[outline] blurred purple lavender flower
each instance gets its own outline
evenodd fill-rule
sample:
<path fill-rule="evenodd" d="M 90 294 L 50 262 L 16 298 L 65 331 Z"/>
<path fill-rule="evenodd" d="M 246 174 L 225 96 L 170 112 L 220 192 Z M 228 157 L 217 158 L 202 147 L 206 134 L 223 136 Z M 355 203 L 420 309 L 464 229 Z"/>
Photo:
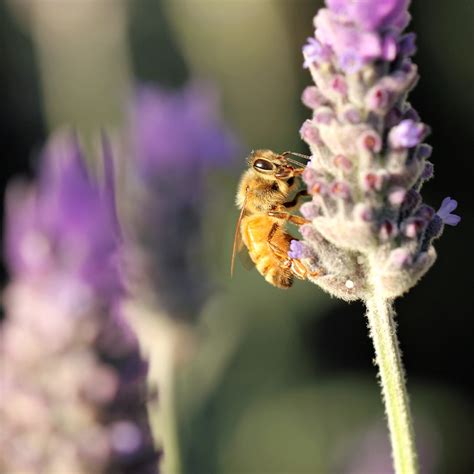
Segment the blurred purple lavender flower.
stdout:
<path fill-rule="evenodd" d="M 121 238 L 118 223 L 116 219 L 114 197 L 105 186 L 114 177 L 105 176 L 103 185 L 99 185 L 88 173 L 79 145 L 76 140 L 63 137 L 58 137 L 49 144 L 41 159 L 42 167 L 36 190 L 31 191 L 18 186 L 11 189 L 7 208 L 6 255 L 11 274 L 18 278 L 47 278 L 50 273 L 61 273 L 73 277 L 82 284 L 95 289 L 101 298 L 105 298 L 106 302 L 112 302 L 121 296 L 123 286 L 118 269 L 117 249 Z M 106 171 L 111 173 L 110 163 L 106 162 Z"/>
<path fill-rule="evenodd" d="M 173 317 L 188 319 L 199 312 L 209 290 L 209 286 L 202 260 L 203 244 L 202 227 L 202 212 L 210 195 L 206 187 L 208 175 L 214 170 L 228 165 L 236 149 L 236 142 L 217 114 L 217 102 L 212 90 L 201 85 L 194 84 L 178 92 L 169 92 L 150 86 L 140 87 L 132 105 L 132 154 L 135 159 L 131 173 L 135 173 L 136 181 L 132 192 L 140 194 L 132 214 L 139 222 L 135 223 L 137 248 L 143 251 L 144 272 L 148 279 L 148 283 L 156 297 L 156 303 Z"/>
<path fill-rule="evenodd" d="M 377 261 L 378 274 L 383 284 L 386 298 L 393 298 L 407 292 L 435 261 L 435 252 L 430 242 L 441 234 L 444 224 L 456 225 L 461 218 L 450 213 L 457 205 L 447 197 L 437 214 L 421 201 L 420 186 L 433 175 L 433 165 L 426 160 L 431 154 L 431 148 L 422 142 L 429 130 L 406 100 L 406 96 L 418 79 L 417 69 L 409 57 L 414 51 L 414 35 L 403 35 L 402 31 L 409 19 L 408 0 L 367 0 L 355 2 L 346 0 L 326 0 L 328 8 L 320 10 L 315 18 L 315 37 L 302 50 L 316 86 L 309 86 L 303 95 L 305 104 L 314 110 L 312 120 L 307 120 L 301 130 L 302 137 L 310 147 L 313 156 L 303 177 L 313 198 L 311 203 L 306 204 L 302 212 L 312 222 L 302 229 L 306 244 L 314 250 L 310 264 L 323 273 L 314 281 L 330 293 L 347 300 L 365 298 L 368 287 L 368 260 Z M 342 270 L 339 262 L 343 254 L 346 264 Z"/>
<path fill-rule="evenodd" d="M 140 355 L 137 339 L 119 311 L 124 286 L 117 265 L 121 237 L 115 213 L 111 157 L 105 152 L 105 178 L 103 183 L 89 175 L 78 143 L 69 137 L 55 137 L 42 155 L 40 175 L 36 186 L 12 185 L 8 191 L 6 210 L 6 257 L 13 280 L 3 293 L 7 316 L 1 328 L 0 352 L 2 359 L 2 402 L 0 408 L 2 418 L 0 468 L 2 472 L 59 472 L 96 473 L 110 471 L 120 473 L 156 473 L 157 458 L 148 424 L 145 405 L 147 364 Z"/>

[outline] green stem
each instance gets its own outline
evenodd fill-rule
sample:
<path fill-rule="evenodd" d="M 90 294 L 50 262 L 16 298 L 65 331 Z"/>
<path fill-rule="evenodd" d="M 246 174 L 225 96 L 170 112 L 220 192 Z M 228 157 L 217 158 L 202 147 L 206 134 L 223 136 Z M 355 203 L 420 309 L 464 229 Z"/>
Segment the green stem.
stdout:
<path fill-rule="evenodd" d="M 396 474 L 418 474 L 418 467 L 413 428 L 405 379 L 394 319 L 394 312 L 392 306 L 392 302 L 384 297 L 379 278 L 374 269 L 376 265 L 372 265 L 372 293 L 366 302 L 370 334 L 374 345 L 377 365 L 378 365 L 383 398 L 388 421 L 394 466 Z"/>
<path fill-rule="evenodd" d="M 160 472 L 164 474 L 180 474 L 182 471 L 178 433 L 178 425 L 176 399 L 176 347 L 179 328 L 167 316 L 162 314 L 150 313 L 143 308 L 135 309 L 132 304 L 129 308 L 129 318 L 138 336 L 143 353 L 149 362 L 148 382 L 152 391 L 158 389 L 158 396 L 156 400 L 148 402 L 147 407 L 153 435 L 155 442 L 163 448 L 163 457 L 160 464 Z"/>

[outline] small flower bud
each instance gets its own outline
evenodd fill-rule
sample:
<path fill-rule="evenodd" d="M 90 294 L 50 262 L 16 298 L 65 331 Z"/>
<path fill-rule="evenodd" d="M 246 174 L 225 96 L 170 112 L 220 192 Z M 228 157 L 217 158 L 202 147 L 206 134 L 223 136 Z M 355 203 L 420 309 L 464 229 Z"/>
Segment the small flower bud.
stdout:
<path fill-rule="evenodd" d="M 396 56 L 398 51 L 398 47 L 397 42 L 393 34 L 389 33 L 383 38 L 382 45 L 382 58 L 388 61 L 393 61 Z"/>
<path fill-rule="evenodd" d="M 335 115 L 333 110 L 329 107 L 323 106 L 315 110 L 314 114 L 314 118 L 316 122 L 320 124 L 324 124 L 328 125 L 329 124 L 335 119 Z"/>
<path fill-rule="evenodd" d="M 407 248 L 400 247 L 395 249 L 391 252 L 388 260 L 390 265 L 396 269 L 400 269 L 405 268 L 411 265 L 413 261 L 413 257 L 411 253 Z"/>
<path fill-rule="evenodd" d="M 342 120 L 348 123 L 353 124 L 357 124 L 361 122 L 362 121 L 362 117 L 360 111 L 355 107 L 351 105 L 346 105 L 343 110 L 342 115 Z"/>
<path fill-rule="evenodd" d="M 415 109 L 410 106 L 408 106 L 406 110 L 403 113 L 402 118 L 404 119 L 411 120 L 415 122 L 419 122 L 420 121 L 420 117 L 418 113 Z"/>
<path fill-rule="evenodd" d="M 386 241 L 394 237 L 398 234 L 398 230 L 396 226 L 393 222 L 389 220 L 385 220 L 380 227 L 379 234 L 379 236 L 382 241 Z"/>
<path fill-rule="evenodd" d="M 414 121 L 410 119 L 404 119 L 401 123 L 390 130 L 388 139 L 391 146 L 396 149 L 401 148 L 410 148 L 416 146 L 424 137 L 426 135 L 427 129 L 425 125 Z"/>
<path fill-rule="evenodd" d="M 385 175 L 381 173 L 370 172 L 366 173 L 363 179 L 362 186 L 365 191 L 381 191 L 382 188 L 385 181 Z"/>
<path fill-rule="evenodd" d="M 424 243 L 423 241 L 422 249 L 426 250 L 430 244 L 432 240 L 440 236 L 444 227 L 443 220 L 436 213 L 432 219 L 427 226 L 425 230 Z"/>
<path fill-rule="evenodd" d="M 423 204 L 417 210 L 415 214 L 415 216 L 425 220 L 426 221 L 430 221 L 433 217 L 435 213 L 434 209 L 430 206 Z"/>
<path fill-rule="evenodd" d="M 339 74 L 340 75 L 335 75 L 332 79 L 330 83 L 332 90 L 336 92 L 342 96 L 346 96 L 347 94 L 347 84 L 343 76 Z"/>
<path fill-rule="evenodd" d="M 395 206 L 399 206 L 404 202 L 407 193 L 405 189 L 400 187 L 395 187 L 390 190 L 388 197 L 389 203 Z"/>
<path fill-rule="evenodd" d="M 426 162 L 424 168 L 420 177 L 423 181 L 427 181 L 433 177 L 434 175 L 434 165 L 430 162 Z"/>
<path fill-rule="evenodd" d="M 316 182 L 318 180 L 322 177 L 321 176 L 315 169 L 310 166 L 307 166 L 304 170 L 302 175 L 303 179 L 303 180 L 306 184 L 308 188 L 311 188 Z"/>
<path fill-rule="evenodd" d="M 380 86 L 376 86 L 369 90 L 365 99 L 366 107 L 370 110 L 377 113 L 383 113 L 387 107 L 390 99 L 390 95 L 388 90 Z"/>
<path fill-rule="evenodd" d="M 304 105 L 311 109 L 315 109 L 327 103 L 327 100 L 323 94 L 319 90 L 316 86 L 309 86 L 304 89 L 301 99 Z"/>
<path fill-rule="evenodd" d="M 333 161 L 334 166 L 343 171 L 344 172 L 349 172 L 352 170 L 353 166 L 351 160 L 349 160 L 346 156 L 342 155 L 338 155 L 334 156 Z"/>
<path fill-rule="evenodd" d="M 331 184 L 330 189 L 331 194 L 336 198 L 349 199 L 351 195 L 350 188 L 349 184 L 345 182 L 340 181 L 336 181 Z"/>
<path fill-rule="evenodd" d="M 368 151 L 376 153 L 380 152 L 382 147 L 382 142 L 380 136 L 373 130 L 369 130 L 364 132 L 359 136 L 358 143 L 359 147 L 364 151 Z"/>
<path fill-rule="evenodd" d="M 387 129 L 392 129 L 390 128 L 394 127 L 399 124 L 402 118 L 402 113 L 400 109 L 396 106 L 395 106 L 388 112 L 385 118 L 385 125 Z"/>
<path fill-rule="evenodd" d="M 310 145 L 321 146 L 325 144 L 321 139 L 319 132 L 313 121 L 308 119 L 303 124 L 300 130 L 300 137 Z"/>
<path fill-rule="evenodd" d="M 418 207 L 421 201 L 421 197 L 420 193 L 413 189 L 411 189 L 407 191 L 402 207 L 402 211 L 407 214 L 411 213 L 416 207 Z"/>
<path fill-rule="evenodd" d="M 356 220 L 366 222 L 372 222 L 374 218 L 374 213 L 372 208 L 362 203 L 357 203 L 354 207 L 353 212 L 353 216 L 354 220 Z"/>
<path fill-rule="evenodd" d="M 307 44 L 303 46 L 303 55 L 305 59 L 303 66 L 304 68 L 308 68 L 312 65 L 328 61 L 331 55 L 330 48 L 326 45 L 320 44 L 322 43 L 315 38 L 311 37 L 307 39 Z"/>
<path fill-rule="evenodd" d="M 325 196 L 328 194 L 328 187 L 326 183 L 321 180 L 317 180 L 319 181 L 315 181 L 313 185 L 309 188 L 310 193 L 314 195 L 318 195 Z"/>
<path fill-rule="evenodd" d="M 416 35 L 413 33 L 410 33 L 403 35 L 400 39 L 398 43 L 398 47 L 400 54 L 404 55 L 405 56 L 412 56 L 416 51 Z"/>
<path fill-rule="evenodd" d="M 319 242 L 322 238 L 311 224 L 305 224 L 299 228 L 299 231 L 304 238 L 310 241 L 315 242 Z"/>
<path fill-rule="evenodd" d="M 410 238 L 415 238 L 423 231 L 427 224 L 426 220 L 421 218 L 409 218 L 404 221 L 402 225 L 404 234 Z"/>
<path fill-rule="evenodd" d="M 300 209 L 300 213 L 307 219 L 311 220 L 318 216 L 320 213 L 320 209 L 318 205 L 312 202 L 307 202 L 303 204 L 302 204 Z"/>

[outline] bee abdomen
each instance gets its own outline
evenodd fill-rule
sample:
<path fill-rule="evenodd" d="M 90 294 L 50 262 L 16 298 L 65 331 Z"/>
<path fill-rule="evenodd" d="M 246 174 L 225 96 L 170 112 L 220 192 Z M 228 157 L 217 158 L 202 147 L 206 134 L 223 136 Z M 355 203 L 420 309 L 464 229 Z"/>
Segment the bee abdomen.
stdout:
<path fill-rule="evenodd" d="M 275 264 L 274 260 L 271 256 L 267 255 L 259 255 L 257 259 L 256 267 L 260 274 L 265 275 L 263 276 L 267 275 Z"/>
<path fill-rule="evenodd" d="M 288 270 L 277 267 L 272 267 L 269 272 L 265 275 L 265 279 L 271 284 L 279 288 L 286 289 L 291 287 L 293 283 L 293 278 L 292 274 Z"/>
<path fill-rule="evenodd" d="M 276 255 L 269 245 L 268 238 L 274 225 L 274 221 L 266 216 L 254 216 L 244 218 L 242 225 L 242 232 L 243 240 L 249 251 L 250 256 L 260 274 L 265 277 L 266 281 L 279 288 L 288 288 L 292 285 L 293 277 L 291 270 L 283 265 L 282 258 Z M 273 240 L 277 242 L 279 247 L 285 249 L 289 249 L 289 240 L 281 236 L 281 231 L 276 230 L 278 235 L 273 235 Z"/>
<path fill-rule="evenodd" d="M 268 254 L 264 255 L 260 255 L 257 259 L 256 267 L 260 274 L 263 275 L 268 282 L 273 285 L 280 288 L 289 288 L 293 282 L 293 277 L 290 270 L 280 267 L 280 262 L 272 254 Z"/>

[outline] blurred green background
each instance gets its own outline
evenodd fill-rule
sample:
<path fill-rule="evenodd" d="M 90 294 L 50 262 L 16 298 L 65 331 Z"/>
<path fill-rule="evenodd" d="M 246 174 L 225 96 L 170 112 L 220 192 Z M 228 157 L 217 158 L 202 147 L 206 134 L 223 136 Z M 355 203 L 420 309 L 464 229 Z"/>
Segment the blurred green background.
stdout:
<path fill-rule="evenodd" d="M 197 344 L 194 355 L 181 366 L 178 375 L 178 407 L 181 462 L 185 473 L 391 473 L 383 413 L 362 304 L 346 304 L 330 298 L 308 282 L 297 282 L 289 292 L 270 287 L 258 274 L 239 267 L 232 281 L 229 276 L 229 263 L 237 211 L 233 202 L 238 178 L 245 166 L 244 156 L 250 149 L 265 148 L 306 152 L 297 131 L 309 113 L 298 100 L 305 85 L 310 83 L 309 73 L 302 69 L 301 45 L 312 32 L 312 18 L 322 2 L 314 0 L 135 0 L 2 0 L 0 7 L 0 130 L 2 193 L 10 177 L 34 171 L 34 157 L 52 128 L 72 123 L 91 142 L 102 128 L 118 131 L 124 126 L 123 99 L 137 80 L 175 89 L 194 76 L 211 81 L 219 91 L 223 116 L 241 139 L 243 154 L 231 169 L 210 175 L 208 185 L 212 195 L 205 212 L 208 268 L 214 280 L 214 293 L 196 323 Z M 474 4 L 472 0 L 413 2 L 411 29 L 419 35 L 416 59 L 422 78 L 410 99 L 424 121 L 434 128 L 429 141 L 434 147 L 435 178 L 423 188 L 426 201 L 436 207 L 447 194 L 459 201 L 460 227 L 448 229 L 437 245 L 439 260 L 417 287 L 397 303 L 399 331 L 415 418 L 423 472 L 455 473 L 472 472 L 474 460 L 473 446 L 472 334 L 474 329 L 472 283 L 474 228 L 473 224 L 474 142 Z"/>

